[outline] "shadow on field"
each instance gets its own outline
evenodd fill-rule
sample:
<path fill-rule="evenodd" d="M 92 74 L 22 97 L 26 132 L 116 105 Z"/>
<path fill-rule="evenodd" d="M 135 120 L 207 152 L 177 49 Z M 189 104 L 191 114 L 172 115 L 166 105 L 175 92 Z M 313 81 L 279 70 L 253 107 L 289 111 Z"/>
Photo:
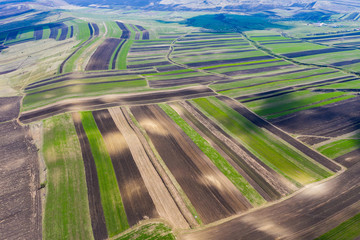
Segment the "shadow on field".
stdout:
<path fill-rule="evenodd" d="M 190 18 L 184 21 L 178 23 L 193 27 L 199 27 L 207 29 L 218 32 L 239 32 L 255 30 L 262 30 L 275 28 L 280 29 L 289 29 L 292 27 L 277 23 L 277 20 L 262 14 L 258 14 L 246 16 L 245 15 L 223 14 L 215 14 L 211 15 L 203 15 Z"/>

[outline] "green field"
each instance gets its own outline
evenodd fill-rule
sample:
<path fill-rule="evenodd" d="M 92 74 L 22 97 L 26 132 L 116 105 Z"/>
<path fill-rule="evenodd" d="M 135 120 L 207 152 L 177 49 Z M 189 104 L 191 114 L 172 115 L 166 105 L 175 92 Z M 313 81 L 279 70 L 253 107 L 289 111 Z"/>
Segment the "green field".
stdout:
<path fill-rule="evenodd" d="M 256 206 L 261 205 L 266 202 L 261 196 L 244 178 L 244 177 L 239 174 L 223 156 L 218 152 L 198 133 L 172 108 L 168 105 L 164 104 L 159 105 L 166 113 L 191 139 L 199 148 L 230 181 L 235 185 L 244 196 L 248 199 L 250 203 Z"/>
<path fill-rule="evenodd" d="M 317 148 L 317 150 L 328 157 L 333 159 L 348 153 L 357 149 L 360 148 L 360 139 L 344 139 L 336 141 L 335 141 Z"/>
<path fill-rule="evenodd" d="M 119 237 L 115 237 L 114 240 L 176 240 L 176 238 L 172 232 L 171 228 L 162 223 L 148 223 L 150 224 L 145 224 L 139 227 L 136 227 L 135 229 L 128 233 L 124 234 Z"/>
<path fill-rule="evenodd" d="M 326 233 L 318 238 L 315 239 L 317 240 L 351 240 L 355 239 L 360 236 L 360 214 L 358 214 L 353 217 L 342 223 L 335 228 Z"/>
<path fill-rule="evenodd" d="M 43 154 L 47 169 L 47 185 L 46 183 L 47 196 L 45 206 L 45 211 L 43 217 L 43 238 L 51 240 L 56 239 L 93 239 L 88 202 L 87 189 L 84 167 L 81 151 L 76 132 L 70 114 L 65 114 L 53 117 L 43 121 L 44 133 Z"/>
<path fill-rule="evenodd" d="M 109 236 L 113 236 L 129 228 L 129 226 L 121 197 L 116 177 L 110 157 L 106 149 L 105 143 L 93 117 L 91 112 L 81 112 L 81 118 L 84 129 L 89 140 L 92 154 L 94 158 L 97 170 L 101 199 L 101 205 L 102 203 L 107 228 Z"/>
<path fill-rule="evenodd" d="M 267 131 L 259 128 L 235 111 L 227 106 L 219 100 L 211 97 L 192 100 L 202 111 L 217 122 L 232 135 L 234 136 L 265 163 L 276 171 L 297 184 L 304 185 L 331 176 L 331 173 L 310 160 L 302 154 L 298 152 L 286 143 L 278 139 Z"/>

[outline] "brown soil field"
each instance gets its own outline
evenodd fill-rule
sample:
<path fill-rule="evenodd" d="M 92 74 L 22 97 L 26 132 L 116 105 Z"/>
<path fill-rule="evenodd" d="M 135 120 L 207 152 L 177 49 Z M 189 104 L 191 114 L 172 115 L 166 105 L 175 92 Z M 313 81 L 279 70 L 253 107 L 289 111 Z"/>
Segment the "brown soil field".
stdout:
<path fill-rule="evenodd" d="M 203 137 L 211 143 L 215 149 L 219 151 L 240 174 L 263 196 L 265 200 L 270 201 L 276 200 L 283 196 L 290 194 L 298 188 L 265 164 L 235 139 L 224 131 L 210 119 L 205 116 L 202 112 L 197 109 L 189 102 L 184 102 L 180 104 L 184 107 L 179 111 L 184 119 L 190 121 L 189 123 L 195 128 L 198 129 L 200 134 L 203 133 Z"/>
<path fill-rule="evenodd" d="M 171 172 L 194 206 L 203 222 L 206 224 L 224 218 L 251 208 L 251 204 L 247 201 L 235 187 L 212 163 L 205 155 L 177 125 L 155 104 L 150 106 L 143 106 L 131 107 L 132 112 L 141 125 L 146 131 L 159 153 L 161 157 Z"/>
<path fill-rule="evenodd" d="M 313 239 L 325 233 L 360 212 L 360 163 L 357 163 L 347 171 L 336 177 L 324 182 L 312 184 L 290 198 L 271 206 L 251 212 L 221 224 L 191 233 L 185 234 L 180 239 L 187 240 L 198 240 L 225 239 L 229 240 L 236 239 Z"/>
<path fill-rule="evenodd" d="M 87 187 L 90 214 L 91 222 L 94 238 L 95 240 L 99 240 L 106 239 L 108 236 L 105 220 L 104 214 L 101 202 L 100 190 L 95 162 L 92 154 L 89 141 L 86 135 L 85 131 L 81 122 L 81 118 L 79 113 L 73 113 L 72 115 L 75 127 L 77 133 L 81 148 L 85 171 Z"/>
<path fill-rule="evenodd" d="M 177 70 L 181 70 L 185 69 L 185 68 L 175 65 L 172 65 L 168 66 L 162 66 L 164 67 L 160 66 L 161 67 L 156 66 L 156 68 L 159 72 L 163 72 Z"/>
<path fill-rule="evenodd" d="M 59 26 L 55 25 L 57 26 L 52 26 L 50 29 L 50 34 L 49 38 L 52 39 L 56 39 L 58 34 L 59 29 L 60 31 L 60 26 Z"/>
<path fill-rule="evenodd" d="M 360 163 L 360 145 L 359 148 L 346 154 L 336 158 L 334 160 L 344 166 L 348 168 L 349 168 L 358 163 L 359 161 Z"/>
<path fill-rule="evenodd" d="M 94 30 L 94 35 L 97 36 L 99 35 L 99 28 L 97 24 L 95 23 L 91 23 L 92 26 Z"/>
<path fill-rule="evenodd" d="M 91 23 L 88 23 L 88 25 L 90 32 L 90 37 L 92 37 L 94 32 L 93 27 L 92 28 Z"/>
<path fill-rule="evenodd" d="M 120 29 L 121 29 L 122 33 L 121 37 L 119 38 L 124 39 L 129 39 L 131 34 L 131 32 L 126 26 L 124 23 L 116 21 L 117 24 Z"/>
<path fill-rule="evenodd" d="M 230 98 L 223 96 L 218 96 L 217 98 L 242 115 L 259 127 L 265 129 L 269 131 L 278 137 L 282 139 L 306 155 L 324 166 L 333 172 L 337 172 L 341 170 L 341 166 L 338 165 L 329 159 L 308 147 L 288 134 L 281 130 L 252 112 L 238 102 Z M 297 123 L 303 126 L 305 122 Z"/>
<path fill-rule="evenodd" d="M 27 128 L 21 126 L 15 121 L 0 123 L 0 133 L 1 137 L 0 144 L 0 211 L 0 239 L 41 239 L 42 234 L 41 223 L 41 204 L 39 186 L 40 188 L 39 176 L 37 147 L 33 144 Z"/>
<path fill-rule="evenodd" d="M 257 63 L 253 63 L 241 65 L 242 66 L 253 66 L 267 64 L 267 62 L 255 62 Z M 215 67 L 208 70 L 210 70 L 225 69 L 230 68 L 235 66 L 222 66 L 220 67 Z M 270 63 L 283 62 L 282 60 L 281 60 L 275 60 L 277 61 L 273 61 Z M 229 73 L 231 73 L 230 71 Z"/>
<path fill-rule="evenodd" d="M 34 34 L 35 40 L 39 40 L 42 39 L 43 35 L 43 27 L 41 26 L 37 27 L 35 27 L 34 30 Z"/>
<path fill-rule="evenodd" d="M 302 136 L 297 138 L 299 139 L 299 140 L 309 145 L 314 145 L 322 142 L 328 139 L 326 138 L 319 137 L 307 136 Z"/>
<path fill-rule="evenodd" d="M 160 88 L 177 86 L 193 84 L 201 84 L 205 85 L 212 82 L 213 81 L 218 81 L 222 79 L 221 77 L 210 75 L 205 76 L 191 77 L 173 79 L 165 80 L 161 80 L 149 81 L 149 86 L 153 88 Z"/>
<path fill-rule="evenodd" d="M 147 57 L 145 59 L 142 55 L 141 58 L 128 58 L 127 61 L 128 63 L 132 63 L 141 62 L 145 60 L 163 60 L 164 58 L 164 56 L 156 57 Z"/>
<path fill-rule="evenodd" d="M 93 115 L 97 125 L 102 135 L 108 152 L 112 161 L 113 166 L 124 206 L 128 222 L 131 227 L 141 221 L 150 218 L 155 218 L 160 217 L 146 187 L 126 141 L 122 134 L 117 127 L 108 110 L 100 110 L 93 112 Z"/>
<path fill-rule="evenodd" d="M 107 38 L 96 50 L 91 57 L 85 69 L 86 71 L 101 70 L 108 70 L 109 65 L 112 55 L 121 42 L 122 41 L 121 39 L 111 38 Z"/>
<path fill-rule="evenodd" d="M 63 28 L 61 28 L 61 34 L 58 40 L 61 41 L 61 40 L 65 40 L 67 36 L 69 28 L 67 27 Z"/>
<path fill-rule="evenodd" d="M 295 58 L 307 56 L 311 56 L 321 54 L 331 53 L 338 52 L 348 51 L 352 51 L 354 49 L 348 48 L 325 48 L 327 49 L 310 50 L 306 51 L 296 52 L 291 53 L 283 54 L 282 55 L 289 58 Z"/>
<path fill-rule="evenodd" d="M 167 45 L 165 46 L 156 46 L 140 47 L 132 47 L 130 51 L 131 52 L 140 52 L 153 51 L 168 50 L 169 48 L 169 46 Z"/>
<path fill-rule="evenodd" d="M 137 28 L 141 31 L 142 31 L 143 35 L 142 36 L 142 40 L 149 40 L 149 31 L 147 30 L 143 27 L 139 25 L 136 25 Z"/>
<path fill-rule="evenodd" d="M 20 109 L 20 103 L 22 99 L 22 97 L 0 97 L 0 122 L 3 122 L 12 120 L 18 117 Z"/>
<path fill-rule="evenodd" d="M 224 74 L 229 76 L 233 76 L 249 74 L 260 73 L 272 71 L 284 69 L 295 68 L 296 66 L 292 64 L 286 64 L 288 65 L 271 66 L 259 68 L 242 70 L 236 71 L 226 72 L 222 74 Z"/>
<path fill-rule="evenodd" d="M 191 67 L 202 67 L 215 65 L 228 64 L 246 62 L 262 60 L 273 59 L 273 57 L 269 56 L 257 56 L 255 57 L 251 57 L 234 59 L 222 60 L 216 60 L 203 62 L 189 63 L 185 64 Z"/>
<path fill-rule="evenodd" d="M 117 127 L 123 135 L 129 148 L 143 180 L 155 205 L 156 209 L 160 216 L 170 223 L 175 228 L 185 229 L 190 227 L 188 224 L 164 183 L 164 181 L 154 167 L 152 162 L 157 161 L 157 159 L 146 151 L 142 143 L 135 132 L 136 127 L 128 117 L 126 110 L 122 110 L 119 108 L 112 108 L 108 110 Z"/>
<path fill-rule="evenodd" d="M 346 134 L 360 129 L 360 97 L 356 97 L 350 99 L 307 110 L 302 111 L 272 120 L 272 123 L 288 132 L 301 135 L 309 135 L 330 137 L 334 137 Z"/>
<path fill-rule="evenodd" d="M 74 33 L 74 27 L 72 26 L 70 26 L 70 38 L 72 38 Z"/>
<path fill-rule="evenodd" d="M 343 61 L 332 63 L 330 64 L 333 66 L 343 66 L 359 63 L 360 61 L 360 59 L 353 59 L 355 60 Z"/>
<path fill-rule="evenodd" d="M 138 29 L 132 24 L 129 24 L 131 28 L 135 31 L 135 40 L 140 40 L 140 33 Z"/>

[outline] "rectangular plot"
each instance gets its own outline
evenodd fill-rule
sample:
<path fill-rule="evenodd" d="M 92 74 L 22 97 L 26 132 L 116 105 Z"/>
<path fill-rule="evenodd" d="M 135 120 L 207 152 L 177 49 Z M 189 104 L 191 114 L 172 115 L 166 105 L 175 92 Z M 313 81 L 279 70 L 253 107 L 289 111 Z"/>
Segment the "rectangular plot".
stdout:
<path fill-rule="evenodd" d="M 58 40 L 61 41 L 66 39 L 68 32 L 68 27 L 64 27 L 66 28 L 61 28 L 61 34 Z"/>
<path fill-rule="evenodd" d="M 85 69 L 86 71 L 99 70 L 108 70 L 111 57 L 118 46 L 121 42 L 121 39 L 112 38 L 108 38 L 99 46 L 91 57 Z"/>
<path fill-rule="evenodd" d="M 141 125 L 147 132 L 160 155 L 196 209 L 202 221 L 206 224 L 237 213 L 245 210 L 252 206 L 248 203 L 246 203 L 245 199 L 235 187 L 210 161 L 197 147 L 163 111 L 157 106 L 141 106 L 137 107 L 131 107 L 132 112 Z"/>
<path fill-rule="evenodd" d="M 113 165 L 116 176 L 129 225 L 132 226 L 136 224 L 140 221 L 149 218 L 154 218 L 159 217 L 154 204 L 144 184 L 144 182 L 133 158 L 126 141 L 122 134 L 116 126 L 108 110 L 101 110 L 93 112 L 94 119 L 102 135 Z"/>
<path fill-rule="evenodd" d="M 75 127 L 80 144 L 81 148 L 84 165 L 86 178 L 87 189 L 89 205 L 90 215 L 94 239 L 103 239 L 108 237 L 104 214 L 103 209 L 101 202 L 100 190 L 99 185 L 98 177 L 95 162 L 93 156 L 91 153 L 90 144 L 85 132 L 85 131 L 81 122 L 81 118 L 79 113 L 73 113 L 72 116 Z"/>

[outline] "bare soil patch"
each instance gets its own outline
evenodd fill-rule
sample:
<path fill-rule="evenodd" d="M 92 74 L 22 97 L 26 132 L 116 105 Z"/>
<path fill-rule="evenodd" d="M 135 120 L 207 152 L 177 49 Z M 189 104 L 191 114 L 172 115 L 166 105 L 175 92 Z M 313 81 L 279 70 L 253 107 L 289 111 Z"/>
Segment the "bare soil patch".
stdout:
<path fill-rule="evenodd" d="M 91 57 L 85 69 L 86 71 L 101 70 L 108 70 L 109 65 L 112 55 L 121 42 L 121 39 L 112 38 L 108 38 L 99 46 Z"/>
<path fill-rule="evenodd" d="M 205 224 L 224 218 L 251 208 L 251 204 L 240 193 L 235 187 L 211 162 L 191 140 L 158 106 L 147 106 L 131 107 L 131 110 L 139 122 L 148 134 L 165 163 L 192 203 Z"/>
<path fill-rule="evenodd" d="M 0 97 L 0 122 L 3 122 L 12 120 L 18 117 L 18 116 L 20 109 L 20 103 L 22 99 L 22 97 Z"/>

